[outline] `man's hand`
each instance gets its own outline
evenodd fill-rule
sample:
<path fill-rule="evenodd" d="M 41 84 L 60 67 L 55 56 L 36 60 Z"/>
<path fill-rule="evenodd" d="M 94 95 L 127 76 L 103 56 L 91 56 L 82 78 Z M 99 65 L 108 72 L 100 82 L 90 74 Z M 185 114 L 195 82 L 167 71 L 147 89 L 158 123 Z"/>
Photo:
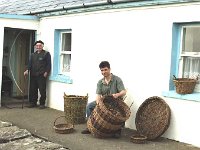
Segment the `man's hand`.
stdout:
<path fill-rule="evenodd" d="M 112 95 L 115 99 L 121 97 L 122 97 L 126 95 L 126 90 L 123 90 L 118 93 L 112 94 Z"/>
<path fill-rule="evenodd" d="M 102 100 L 102 96 L 97 94 L 96 97 L 96 104 L 99 104 L 100 100 Z"/>
<path fill-rule="evenodd" d="M 119 97 L 119 93 L 115 93 L 117 94 L 112 94 L 112 95 L 115 99 Z"/>
<path fill-rule="evenodd" d="M 44 74 L 45 79 L 47 77 L 48 73 L 46 71 Z"/>
<path fill-rule="evenodd" d="M 28 71 L 29 72 L 27 69 L 24 73 L 24 76 L 28 75 Z"/>

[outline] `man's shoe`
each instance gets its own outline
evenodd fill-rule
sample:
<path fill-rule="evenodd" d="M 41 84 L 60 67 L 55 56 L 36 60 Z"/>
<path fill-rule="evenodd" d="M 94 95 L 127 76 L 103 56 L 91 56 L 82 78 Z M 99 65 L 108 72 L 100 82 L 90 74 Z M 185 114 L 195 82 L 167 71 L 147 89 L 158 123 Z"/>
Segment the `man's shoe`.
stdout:
<path fill-rule="evenodd" d="M 121 136 L 121 130 L 118 130 L 113 136 L 113 138 L 120 138 Z"/>
<path fill-rule="evenodd" d="M 125 128 L 125 122 L 122 123 L 122 128 Z"/>
<path fill-rule="evenodd" d="M 44 105 L 40 105 L 39 108 L 40 109 L 45 109 L 45 106 Z"/>
<path fill-rule="evenodd" d="M 90 134 L 90 131 L 87 129 L 84 130 L 80 133 L 85 134 Z"/>
<path fill-rule="evenodd" d="M 37 107 L 37 105 L 35 104 L 31 104 L 26 107 L 31 108 Z"/>

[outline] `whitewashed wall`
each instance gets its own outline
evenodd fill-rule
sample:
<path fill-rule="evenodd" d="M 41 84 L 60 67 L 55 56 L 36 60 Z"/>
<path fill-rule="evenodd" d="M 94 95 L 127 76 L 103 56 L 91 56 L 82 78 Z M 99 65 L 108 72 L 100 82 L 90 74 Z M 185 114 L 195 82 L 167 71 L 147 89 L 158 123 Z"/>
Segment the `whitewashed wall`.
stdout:
<path fill-rule="evenodd" d="M 128 91 L 128 98 L 126 101 L 129 106 L 134 99 L 134 103 L 131 108 L 132 112 L 130 119 L 126 122 L 126 126 L 135 129 L 135 115 L 138 108 L 142 102 L 151 96 L 161 96 L 162 91 L 168 90 L 168 84 L 169 80 L 172 40 L 172 26 L 173 22 L 181 22 L 200 21 L 200 5 L 184 5 L 177 7 L 174 5 L 172 6 L 155 7 L 121 10 L 115 10 L 115 12 L 108 11 L 64 16 L 48 18 L 43 18 L 40 23 L 40 31 L 41 39 L 44 40 L 46 47 L 51 53 L 53 58 L 54 42 L 54 29 L 72 29 L 72 76 L 74 83 L 71 85 L 50 81 L 48 90 L 49 94 L 48 106 L 57 109 L 64 110 L 63 93 L 82 95 L 89 93 L 89 101 L 93 101 L 95 96 L 96 84 L 101 77 L 100 71 L 98 67 L 101 60 L 108 60 L 111 64 L 112 72 L 122 78 Z M 198 116 L 200 113 L 200 103 L 180 100 L 176 99 L 163 98 L 169 105 L 172 113 L 170 126 L 164 135 L 164 137 L 191 144 L 200 147 L 200 141 L 198 135 L 200 135 L 200 123 Z"/>

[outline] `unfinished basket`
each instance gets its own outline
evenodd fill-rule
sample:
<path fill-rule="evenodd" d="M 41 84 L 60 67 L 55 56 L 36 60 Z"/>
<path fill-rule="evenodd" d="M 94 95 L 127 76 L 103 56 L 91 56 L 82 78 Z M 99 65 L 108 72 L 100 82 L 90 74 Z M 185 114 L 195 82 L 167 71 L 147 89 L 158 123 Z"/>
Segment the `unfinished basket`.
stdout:
<path fill-rule="evenodd" d="M 193 93 L 194 89 L 196 85 L 197 81 L 196 79 L 182 78 L 177 78 L 173 80 L 176 90 L 177 93 L 180 94 L 189 94 Z"/>
<path fill-rule="evenodd" d="M 60 116 L 56 118 L 54 122 L 54 126 L 53 127 L 56 133 L 65 134 L 72 133 L 74 130 L 74 125 L 70 123 L 64 123 L 58 124 L 56 123 L 58 119 L 64 117 L 65 119 L 65 116 Z"/>
<path fill-rule="evenodd" d="M 69 95 L 66 95 L 64 92 L 64 107 L 65 117 L 67 121 L 67 122 L 71 122 L 73 124 L 78 124 L 85 123 L 86 121 L 86 107 L 88 99 L 88 95 L 86 96 Z"/>
<path fill-rule="evenodd" d="M 89 118 L 87 122 L 87 126 L 91 133 L 96 137 L 101 138 L 112 137 L 116 132 L 120 130 L 123 124 L 130 116 L 130 108 L 122 101 L 118 99 L 114 99 L 112 96 L 108 96 L 104 98 L 103 98 L 95 108 Z"/>
<path fill-rule="evenodd" d="M 171 113 L 170 109 L 168 105 L 162 98 L 155 96 L 154 96 L 145 100 L 140 106 L 136 114 L 135 125 L 136 123 L 136 128 L 139 134 L 147 137 L 147 139 L 151 140 L 155 139 L 159 137 L 167 130 L 169 126 Z"/>

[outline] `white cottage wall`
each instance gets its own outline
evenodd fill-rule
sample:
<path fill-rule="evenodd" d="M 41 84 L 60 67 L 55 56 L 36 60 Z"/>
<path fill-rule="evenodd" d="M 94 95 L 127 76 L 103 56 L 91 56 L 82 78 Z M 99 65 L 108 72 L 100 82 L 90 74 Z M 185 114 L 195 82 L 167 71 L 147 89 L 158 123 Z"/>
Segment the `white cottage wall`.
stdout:
<path fill-rule="evenodd" d="M 168 86 L 170 71 L 172 39 L 172 26 L 174 22 L 181 22 L 200 21 L 199 11 L 200 9 L 200 4 L 192 5 L 179 5 L 156 7 L 151 7 L 122 10 L 104 11 L 92 13 L 74 14 L 64 16 L 48 17 L 41 19 L 40 26 L 41 38 L 46 44 L 53 57 L 54 44 L 54 29 L 72 29 L 72 69 L 71 76 L 73 80 L 73 84 L 67 84 L 49 81 L 49 106 L 56 109 L 63 110 L 63 92 L 71 94 L 84 95 L 89 92 L 89 102 L 93 101 L 95 96 L 96 84 L 101 77 L 100 71 L 98 67 L 101 60 L 108 60 L 111 64 L 112 72 L 122 78 L 128 91 L 128 98 L 126 101 L 129 106 L 134 99 L 134 103 L 131 108 L 132 112 L 130 119 L 126 122 L 126 126 L 135 130 L 135 115 L 138 108 L 145 99 L 152 96 L 161 96 L 162 91 L 168 90 Z M 200 103 L 196 102 L 165 98 L 162 98 L 169 104 L 172 114 L 170 127 L 163 136 L 171 139 L 195 145 L 200 147 L 199 137 L 200 133 L 199 128 L 200 124 L 195 114 L 200 114 Z"/>
<path fill-rule="evenodd" d="M 38 20 L 28 19 L 23 19 L 23 16 L 16 18 L 17 17 L 13 18 L 6 18 L 6 16 L 5 14 L 5 18 L 0 18 L 1 22 L 0 21 L 0 25 L 4 30 L 4 27 L 16 28 L 21 29 L 33 30 L 37 30 L 39 26 L 39 22 Z"/>

